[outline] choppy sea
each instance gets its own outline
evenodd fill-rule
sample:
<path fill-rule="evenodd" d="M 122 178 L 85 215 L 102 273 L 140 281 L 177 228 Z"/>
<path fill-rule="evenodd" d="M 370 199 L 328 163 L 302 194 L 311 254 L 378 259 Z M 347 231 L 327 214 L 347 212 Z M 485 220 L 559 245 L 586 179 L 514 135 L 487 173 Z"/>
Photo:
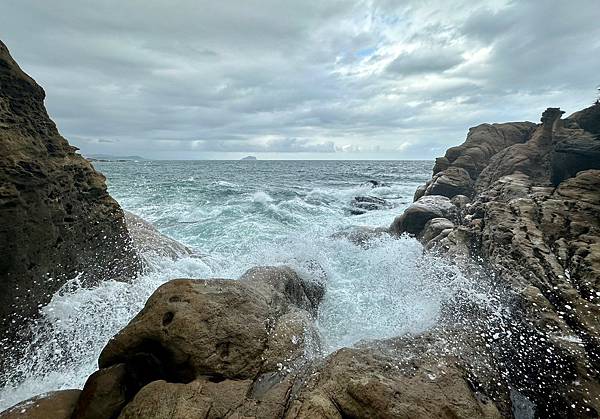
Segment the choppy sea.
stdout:
<path fill-rule="evenodd" d="M 462 273 L 442 260 L 423 253 L 421 245 L 413 238 L 381 236 L 364 246 L 354 243 L 339 233 L 363 226 L 377 227 L 386 226 L 410 204 L 416 187 L 431 178 L 432 161 L 131 161 L 127 162 L 95 162 L 95 168 L 106 175 L 110 193 L 126 209 L 153 223 L 160 231 L 193 248 L 198 256 L 174 260 L 156 257 L 151 260 L 152 270 L 130 283 L 107 281 L 92 289 L 80 287 L 76 278 L 66 285 L 43 310 L 43 315 L 35 327 L 36 338 L 26 350 L 25 356 L 15 363 L 0 391 L 0 410 L 35 394 L 63 388 L 81 388 L 87 376 L 97 368 L 96 359 L 107 340 L 125 325 L 142 307 L 149 295 L 162 283 L 172 278 L 237 278 L 248 268 L 258 265 L 290 265 L 304 275 L 312 275 L 306 266 L 318 264 L 326 274 L 326 293 L 317 320 L 326 353 L 361 341 L 386 338 L 424 331 L 436 323 L 442 306 L 459 288 Z M 390 207 L 358 215 L 352 214 L 351 200 L 357 196 L 372 196 L 385 199 Z M 376 181 L 382 185 L 373 189 L 369 181 Z"/>

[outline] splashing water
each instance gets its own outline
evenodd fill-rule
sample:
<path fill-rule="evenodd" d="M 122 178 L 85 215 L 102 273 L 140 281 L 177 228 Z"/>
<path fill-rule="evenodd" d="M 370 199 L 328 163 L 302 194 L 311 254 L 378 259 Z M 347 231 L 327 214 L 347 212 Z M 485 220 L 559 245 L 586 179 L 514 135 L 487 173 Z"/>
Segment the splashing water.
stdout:
<path fill-rule="evenodd" d="M 91 289 L 81 288 L 76 278 L 64 286 L 44 309 L 34 328 L 34 340 L 25 350 L 25 356 L 11 368 L 0 392 L 0 410 L 31 396 L 51 390 L 82 387 L 88 375 L 96 369 L 98 355 L 108 340 L 129 322 L 159 285 L 173 278 L 238 277 L 250 267 L 258 265 L 290 265 L 302 275 L 312 275 L 306 266 L 319 265 L 327 275 L 326 294 L 316 319 L 327 352 L 365 340 L 380 339 L 425 331 L 437 323 L 443 306 L 466 287 L 467 280 L 457 267 L 445 261 L 423 253 L 421 245 L 412 238 L 395 239 L 385 235 L 370 240 L 367 246 L 361 246 L 336 233 L 357 226 L 386 226 L 410 201 L 415 187 L 429 177 L 430 162 L 197 162 L 143 162 L 139 163 L 104 163 L 98 167 L 109 179 L 111 192 L 125 208 L 155 223 L 160 230 L 209 256 L 201 258 L 185 258 L 174 261 L 154 257 L 151 271 L 129 283 L 107 281 Z M 392 204 L 392 208 L 352 217 L 348 210 L 352 197 L 366 194 L 384 198 Z M 361 184 L 369 179 L 383 179 L 389 186 L 373 189 Z"/>

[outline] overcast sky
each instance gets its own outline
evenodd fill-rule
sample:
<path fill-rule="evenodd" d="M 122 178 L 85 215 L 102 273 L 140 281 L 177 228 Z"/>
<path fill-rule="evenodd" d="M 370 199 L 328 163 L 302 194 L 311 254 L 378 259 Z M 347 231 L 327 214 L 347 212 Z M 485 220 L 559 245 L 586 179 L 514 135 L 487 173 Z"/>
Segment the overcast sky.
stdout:
<path fill-rule="evenodd" d="M 151 158 L 237 158 L 250 154 L 263 158 L 294 158 L 354 159 L 358 158 L 429 159 L 442 154 L 447 147 L 463 142 L 468 127 L 481 123 L 523 120 L 538 121 L 544 108 L 557 105 L 569 113 L 592 104 L 600 78 L 600 0 L 437 1 L 215 0 L 0 0 L 0 36 L 22 68 L 47 90 L 46 106 L 64 136 L 85 153 L 135 154 Z"/>

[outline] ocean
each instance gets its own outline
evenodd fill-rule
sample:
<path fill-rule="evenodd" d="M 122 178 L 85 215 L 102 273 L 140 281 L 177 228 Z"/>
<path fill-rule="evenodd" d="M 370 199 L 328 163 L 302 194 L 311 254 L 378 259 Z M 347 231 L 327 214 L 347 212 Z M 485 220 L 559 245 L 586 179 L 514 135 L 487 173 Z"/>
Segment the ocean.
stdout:
<path fill-rule="evenodd" d="M 462 274 L 454 265 L 424 253 L 421 245 L 414 238 L 381 236 L 361 245 L 350 240 L 342 233 L 363 227 L 386 227 L 411 203 L 415 188 L 430 179 L 433 161 L 131 161 L 127 162 L 95 162 L 94 166 L 106 176 L 111 195 L 126 209 L 153 223 L 162 232 L 195 250 L 195 256 L 177 260 L 155 257 L 150 260 L 151 270 L 130 283 L 107 281 L 92 289 L 81 287 L 75 277 L 43 309 L 43 315 L 35 327 L 35 339 L 26 350 L 26 356 L 14 363 L 0 392 L 0 410 L 33 395 L 63 388 L 81 388 L 87 376 L 97 368 L 97 358 L 105 343 L 140 310 L 151 293 L 163 282 L 176 278 L 237 278 L 249 268 L 258 265 L 290 265 L 302 275 L 312 275 L 309 266 L 319 266 L 326 275 L 326 294 L 319 311 L 317 322 L 323 343 L 323 354 L 364 341 L 386 338 L 425 331 L 436 323 L 442 306 L 460 289 Z M 384 208 L 355 215 L 351 201 L 358 196 L 372 196 L 386 200 Z M 381 185 L 374 188 L 370 181 L 376 181 Z"/>

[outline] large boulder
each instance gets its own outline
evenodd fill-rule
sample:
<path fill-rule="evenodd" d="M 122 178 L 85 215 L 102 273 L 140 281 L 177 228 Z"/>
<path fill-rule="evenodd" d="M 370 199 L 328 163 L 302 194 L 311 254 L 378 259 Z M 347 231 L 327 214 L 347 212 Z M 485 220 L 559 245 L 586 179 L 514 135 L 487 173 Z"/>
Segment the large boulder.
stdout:
<path fill-rule="evenodd" d="M 448 197 L 437 195 L 429 195 L 420 198 L 412 204 L 399 216 L 395 219 L 390 227 L 390 231 L 394 234 L 398 235 L 405 233 L 415 235 L 419 235 L 423 230 L 428 221 L 435 218 L 445 218 L 452 219 L 455 215 L 457 210 L 456 206 L 452 203 Z"/>
<path fill-rule="evenodd" d="M 131 278 L 140 270 L 140 264 L 128 234 L 121 208 L 108 194 L 104 177 L 62 137 L 48 115 L 44 106 L 45 92 L 36 82 L 23 72 L 11 57 L 6 46 L 0 42 L 0 334 L 9 339 L 27 320 L 37 314 L 39 306 L 46 304 L 52 296 L 67 280 L 79 275 L 83 284 L 90 284 L 107 279 Z"/>
<path fill-rule="evenodd" d="M 474 182 L 465 168 L 453 166 L 437 173 L 432 177 L 431 181 L 426 184 L 424 190 L 420 191 L 421 195 L 441 195 L 450 198 L 458 195 L 471 196 L 474 192 L 473 188 Z"/>
<path fill-rule="evenodd" d="M 164 417 L 161 412 L 177 410 L 188 394 L 197 394 L 197 400 L 185 402 L 196 405 L 195 409 L 209 409 L 213 403 L 221 403 L 225 411 L 240 409 L 245 412 L 263 402 L 267 406 L 271 397 L 277 400 L 277 409 L 281 410 L 285 404 L 282 400 L 289 391 L 293 381 L 283 379 L 307 362 L 307 354 L 319 351 L 319 343 L 314 323 L 317 308 L 323 296 L 323 285 L 301 277 L 286 266 L 253 268 L 236 281 L 223 279 L 199 280 L 180 279 L 171 281 L 158 288 L 138 315 L 106 345 L 99 358 L 99 370 L 87 380 L 73 418 L 101 418 L 103 414 L 115 417 L 123 410 L 122 417 Z M 160 400 L 161 408 L 155 410 L 146 400 Z M 206 400 L 208 394 L 218 394 L 214 400 Z"/>

